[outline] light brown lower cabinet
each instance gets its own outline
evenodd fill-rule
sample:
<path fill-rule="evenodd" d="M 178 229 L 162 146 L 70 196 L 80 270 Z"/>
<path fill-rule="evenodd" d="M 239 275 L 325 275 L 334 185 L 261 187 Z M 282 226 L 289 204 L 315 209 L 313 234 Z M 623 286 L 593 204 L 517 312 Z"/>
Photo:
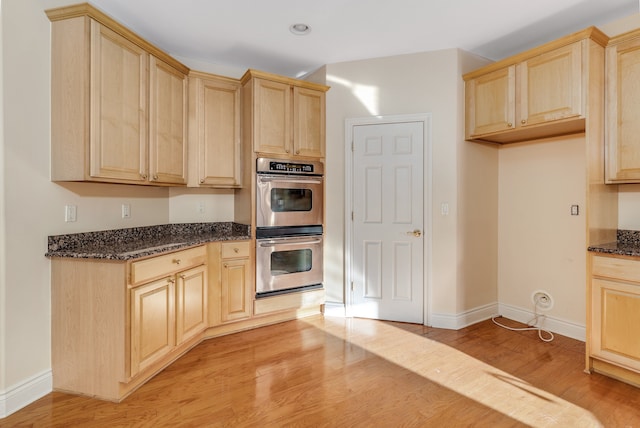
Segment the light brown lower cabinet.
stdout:
<path fill-rule="evenodd" d="M 52 258 L 52 356 L 53 388 L 58 391 L 90 396 L 112 401 L 120 401 L 153 376 L 204 339 L 293 319 L 321 314 L 324 301 L 324 289 L 255 299 L 254 240 L 217 242 L 133 261 L 115 261 L 99 259 Z"/>
<path fill-rule="evenodd" d="M 115 401 L 119 401 L 202 339 L 201 334 L 208 325 L 208 287 L 206 261 L 205 245 L 132 262 L 95 259 L 52 258 L 52 364 L 54 389 Z"/>
<path fill-rule="evenodd" d="M 597 255 L 591 254 L 590 307 L 590 322 L 588 322 L 587 369 L 605 374 L 640 387 L 640 315 L 640 258 Z"/>

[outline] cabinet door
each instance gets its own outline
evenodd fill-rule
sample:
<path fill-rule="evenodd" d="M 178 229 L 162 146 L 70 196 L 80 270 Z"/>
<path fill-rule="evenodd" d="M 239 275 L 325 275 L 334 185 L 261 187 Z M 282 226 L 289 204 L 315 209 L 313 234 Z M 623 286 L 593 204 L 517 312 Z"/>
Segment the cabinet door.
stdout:
<path fill-rule="evenodd" d="M 195 336 L 202 332 L 207 326 L 208 307 L 207 276 L 206 268 L 204 265 L 187 271 L 182 272 L 177 276 L 176 315 L 176 342 L 178 345 Z"/>
<path fill-rule="evenodd" d="M 221 312 L 222 322 L 233 321 L 250 317 L 252 309 L 251 306 L 252 300 L 249 270 L 249 259 L 235 259 L 231 260 L 223 260 L 221 272 Z"/>
<path fill-rule="evenodd" d="M 294 114 L 293 121 L 293 146 L 295 155 L 315 157 L 320 158 L 324 157 L 325 141 L 325 93 L 321 91 L 317 91 L 303 88 L 294 87 L 293 92 L 293 110 Z"/>
<path fill-rule="evenodd" d="M 640 285 L 599 279 L 592 279 L 592 347 L 591 351 L 593 355 L 601 358 L 636 370 L 640 370 L 640 321 Z"/>
<path fill-rule="evenodd" d="M 151 182 L 174 184 L 185 184 L 187 163 L 186 153 L 187 129 L 187 77 L 183 74 L 169 65 L 158 59 L 151 57 L 150 62 L 150 93 L 149 154 L 150 163 L 149 178 Z"/>
<path fill-rule="evenodd" d="M 130 353 L 131 363 L 131 377 L 155 362 L 161 359 L 175 347 L 175 312 L 174 307 L 175 297 L 175 280 L 171 277 L 156 281 L 131 289 L 130 293 L 131 341 Z"/>
<path fill-rule="evenodd" d="M 511 66 L 491 72 L 466 82 L 466 121 L 467 139 L 506 130 L 513 129 L 515 122 L 515 66 Z"/>
<path fill-rule="evenodd" d="M 253 101 L 254 115 L 254 151 L 265 154 L 282 155 L 291 154 L 291 87 L 286 84 L 255 78 L 253 84 L 254 97 Z"/>
<path fill-rule="evenodd" d="M 147 126 L 148 54 L 141 48 L 93 20 L 91 26 L 91 77 L 90 90 L 91 94 L 90 141 L 90 176 L 99 179 L 109 179 L 133 182 L 145 181 L 147 176 Z"/>
<path fill-rule="evenodd" d="M 640 107 L 638 103 L 640 96 L 640 37 L 615 45 L 606 48 L 606 138 L 607 152 L 606 175 L 608 182 L 640 182 L 640 141 L 638 137 L 640 133 Z"/>
<path fill-rule="evenodd" d="M 583 115 L 582 86 L 582 42 L 577 42 L 572 44 L 532 58 L 518 65 L 519 74 L 520 116 L 518 126 L 529 126 L 547 122 L 579 116 Z"/>
<path fill-rule="evenodd" d="M 195 178 L 188 184 L 196 186 L 223 187 L 241 187 L 241 182 L 240 99 L 240 84 L 231 81 L 200 78 L 190 78 L 191 86 L 190 112 L 193 126 L 190 132 L 190 141 L 192 153 L 190 168 L 194 168 L 190 175 Z"/>

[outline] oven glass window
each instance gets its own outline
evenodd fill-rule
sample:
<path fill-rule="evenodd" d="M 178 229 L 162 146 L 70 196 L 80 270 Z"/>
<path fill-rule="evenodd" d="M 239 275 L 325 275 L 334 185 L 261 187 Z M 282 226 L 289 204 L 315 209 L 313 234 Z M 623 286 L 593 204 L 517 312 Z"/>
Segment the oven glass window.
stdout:
<path fill-rule="evenodd" d="M 312 249 L 299 249 L 301 250 L 283 251 L 276 251 L 271 254 L 271 275 L 273 276 L 303 272 L 307 272 L 311 270 L 312 266 Z"/>
<path fill-rule="evenodd" d="M 275 188 L 271 190 L 271 210 L 274 212 L 310 211 L 312 208 L 312 191 L 309 189 L 297 189 Z"/>

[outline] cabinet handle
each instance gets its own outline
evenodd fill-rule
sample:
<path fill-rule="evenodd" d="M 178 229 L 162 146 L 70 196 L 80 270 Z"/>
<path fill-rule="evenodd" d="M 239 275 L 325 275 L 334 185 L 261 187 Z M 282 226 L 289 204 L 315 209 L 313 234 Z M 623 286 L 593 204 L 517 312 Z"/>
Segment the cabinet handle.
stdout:
<path fill-rule="evenodd" d="M 235 247 L 237 248 L 233 248 L 233 250 L 235 253 L 239 253 L 239 248 Z"/>
<path fill-rule="evenodd" d="M 183 280 L 187 279 L 185 278 L 187 277 L 183 274 L 179 276 L 181 277 L 180 278 Z"/>
<path fill-rule="evenodd" d="M 172 263 L 174 263 L 178 265 L 180 265 L 181 261 L 180 259 L 174 259 L 173 258 Z"/>
<path fill-rule="evenodd" d="M 168 277 L 167 279 L 169 283 L 173 284 L 175 283 L 175 279 L 172 277 Z"/>
<path fill-rule="evenodd" d="M 507 125 L 510 129 L 513 125 L 510 121 Z"/>
<path fill-rule="evenodd" d="M 147 178 L 147 174 L 143 173 L 140 174 L 140 175 L 142 179 L 146 180 Z"/>
<path fill-rule="evenodd" d="M 200 184 L 204 184 L 205 182 L 205 180 L 204 179 L 200 179 L 199 183 L 200 181 Z"/>
<path fill-rule="evenodd" d="M 158 175 L 153 175 L 153 180 L 158 180 Z"/>
<path fill-rule="evenodd" d="M 285 149 L 285 152 L 288 153 L 291 151 L 289 149 Z"/>
<path fill-rule="evenodd" d="M 527 120 L 526 122 L 526 119 L 522 119 L 521 122 L 521 124 L 526 124 Z"/>

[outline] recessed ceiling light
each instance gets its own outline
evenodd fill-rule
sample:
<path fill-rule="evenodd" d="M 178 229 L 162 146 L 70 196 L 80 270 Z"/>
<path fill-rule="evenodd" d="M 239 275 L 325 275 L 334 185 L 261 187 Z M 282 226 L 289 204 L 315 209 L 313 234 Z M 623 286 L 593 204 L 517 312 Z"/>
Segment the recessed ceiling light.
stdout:
<path fill-rule="evenodd" d="M 291 32 L 292 33 L 296 35 L 305 35 L 310 33 L 311 29 L 312 28 L 308 25 L 303 23 L 298 23 L 290 26 L 289 28 Z"/>

